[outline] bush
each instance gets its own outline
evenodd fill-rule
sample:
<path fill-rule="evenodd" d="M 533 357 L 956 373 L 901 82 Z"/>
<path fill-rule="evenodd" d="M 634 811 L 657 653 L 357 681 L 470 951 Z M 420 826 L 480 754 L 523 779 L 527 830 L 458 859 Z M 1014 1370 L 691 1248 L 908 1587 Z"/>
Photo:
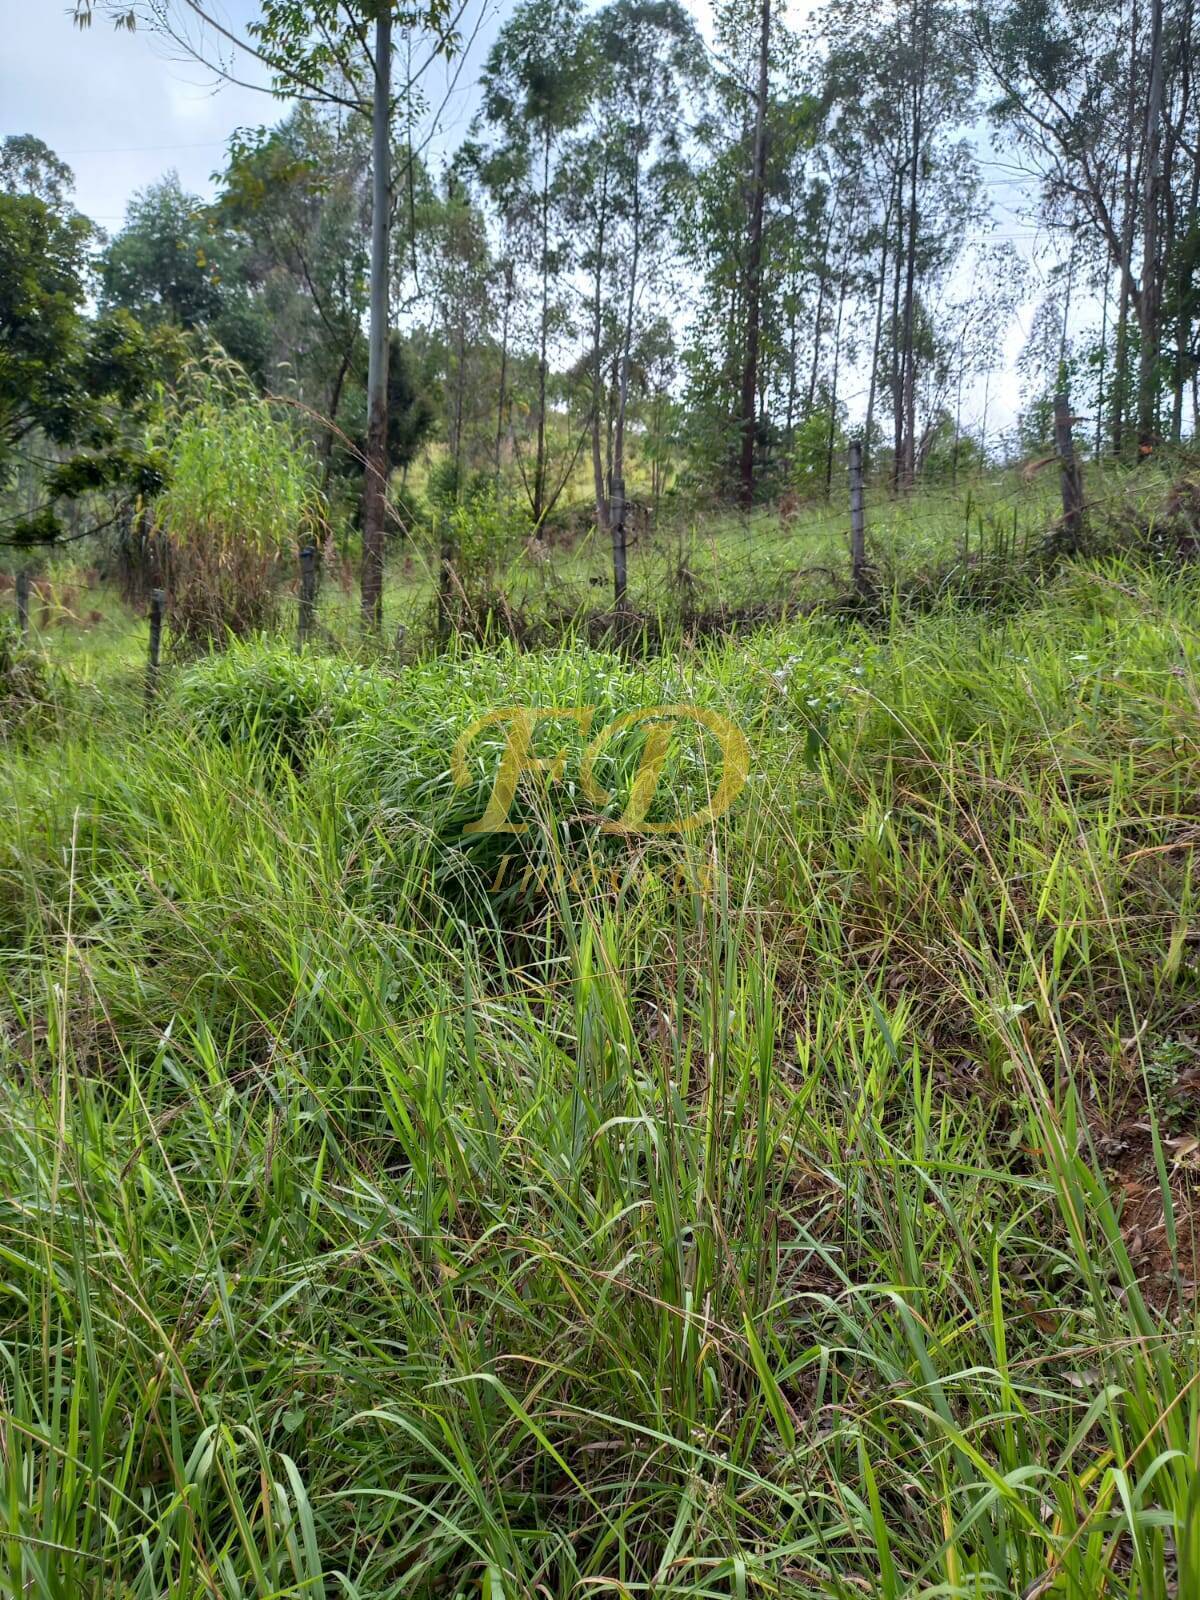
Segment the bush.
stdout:
<path fill-rule="evenodd" d="M 266 628 L 274 620 L 280 557 L 316 536 L 323 519 L 315 459 L 292 425 L 243 383 L 203 381 L 198 399 L 190 400 L 167 428 L 169 486 L 155 504 L 156 533 L 165 541 L 169 630 L 176 639 L 191 645 L 223 644 L 229 635 L 245 636 Z"/>
<path fill-rule="evenodd" d="M 675 722 L 645 814 L 628 832 L 613 828 L 626 816 L 654 723 L 637 715 L 656 707 L 687 704 L 715 714 L 747 740 L 757 769 L 775 741 L 815 762 L 864 648 L 847 651 L 834 632 L 792 627 L 697 656 L 687 669 L 662 657 L 639 665 L 585 646 L 551 653 L 522 653 L 512 645 L 429 660 L 392 679 L 377 671 L 247 642 L 186 668 L 175 680 L 171 704 L 201 739 L 285 760 L 306 773 L 313 792 L 333 794 L 363 848 L 367 897 L 396 910 L 420 899 L 473 921 L 525 922 L 563 884 L 590 895 L 597 881 L 646 864 L 670 869 L 707 835 L 657 831 L 705 810 L 726 772 L 727 752 L 711 730 L 682 718 Z M 505 820 L 524 831 L 464 831 L 486 815 L 514 723 L 507 713 L 517 706 L 541 712 L 532 725 L 531 757 L 562 762 L 551 774 L 523 771 Z M 586 728 L 576 713 L 591 712 Z"/>
<path fill-rule="evenodd" d="M 0 739 L 8 738 L 28 726 L 31 721 L 46 711 L 52 702 L 49 677 L 44 660 L 26 644 L 16 623 L 8 616 L 0 619 Z"/>
<path fill-rule="evenodd" d="M 249 749 L 259 755 L 283 757 L 300 768 L 321 739 L 331 733 L 343 730 L 365 715 L 383 711 L 390 681 L 371 670 L 333 659 L 297 655 L 258 641 L 235 643 L 223 654 L 211 655 L 183 670 L 175 680 L 170 703 L 202 740 Z"/>
<path fill-rule="evenodd" d="M 828 409 L 818 408 L 810 413 L 796 428 L 791 452 L 790 481 L 792 486 L 803 495 L 825 494 L 827 486 L 831 448 L 835 459 L 844 459 L 844 439 L 839 422 L 831 417 Z"/>
<path fill-rule="evenodd" d="M 441 579 L 437 604 L 442 625 L 481 640 L 488 635 L 492 618 L 509 612 L 506 584 L 508 571 L 532 532 L 526 508 L 514 500 L 499 495 L 492 484 L 477 485 L 461 502 L 445 504 L 437 513 L 436 523 L 440 544 Z"/>

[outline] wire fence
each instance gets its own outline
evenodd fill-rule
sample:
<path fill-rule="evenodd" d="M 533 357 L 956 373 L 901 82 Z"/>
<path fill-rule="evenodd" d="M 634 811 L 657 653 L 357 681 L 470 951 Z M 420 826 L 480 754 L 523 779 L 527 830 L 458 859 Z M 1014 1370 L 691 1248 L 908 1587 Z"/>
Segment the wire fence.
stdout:
<path fill-rule="evenodd" d="M 787 609 L 849 591 L 863 576 L 851 570 L 851 487 L 844 478 L 831 499 L 790 496 L 748 514 L 714 508 L 657 525 L 648 518 L 635 522 L 628 535 L 629 588 L 625 603 L 632 616 L 734 615 L 770 606 Z M 1018 473 L 995 473 L 951 483 L 922 483 L 912 496 L 896 494 L 876 479 L 866 486 L 864 568 L 882 585 L 936 569 L 1025 556 L 1071 527 L 1071 507 L 1075 506 L 1074 534 L 1088 520 L 1144 517 L 1145 479 L 1133 485 L 1127 469 L 1075 457 L 1068 416 L 1054 453 Z M 386 649 L 400 658 L 445 635 L 447 595 L 455 605 L 450 623 L 469 633 L 481 625 L 471 608 L 472 575 L 446 572 L 437 542 L 413 540 L 394 550 L 389 562 L 383 635 L 361 627 L 355 567 L 339 552 L 306 545 L 284 568 L 276 598 L 276 625 L 302 648 L 339 652 Z M 155 696 L 162 667 L 164 628 L 170 650 L 169 596 L 156 588 L 139 605 L 123 601 L 114 583 L 95 567 L 63 579 L 25 571 L 0 577 L 0 606 L 8 588 L 18 628 L 46 654 L 90 678 L 113 666 L 144 671 L 147 702 Z M 613 615 L 612 545 L 594 526 L 577 534 L 529 538 L 483 586 L 478 598 L 498 634 L 532 613 L 563 628 L 568 620 Z"/>

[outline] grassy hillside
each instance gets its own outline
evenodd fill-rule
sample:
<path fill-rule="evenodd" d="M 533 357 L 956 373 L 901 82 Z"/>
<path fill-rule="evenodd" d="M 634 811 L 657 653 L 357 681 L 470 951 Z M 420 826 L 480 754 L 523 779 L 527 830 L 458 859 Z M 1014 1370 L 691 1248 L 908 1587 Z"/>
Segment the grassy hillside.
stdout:
<path fill-rule="evenodd" d="M 573 1596 L 1186 1596 L 1200 1591 L 1200 1428 L 1196 1328 L 1198 669 L 1196 572 L 1099 563 L 1068 568 L 1007 616 L 942 606 L 868 630 L 813 618 L 635 663 L 568 641 L 550 653 L 458 652 L 397 674 L 255 644 L 175 673 L 149 726 L 115 666 L 13 725 L 0 762 L 0 1594 L 62 1597 Z M 505 728 L 485 729 L 455 784 L 453 742 L 496 706 L 597 707 L 594 731 L 647 706 L 694 704 L 742 730 L 749 778 L 726 815 L 683 833 L 612 832 L 643 750 L 636 728 L 613 736 L 588 788 L 579 724 L 562 715 L 538 726 L 536 752 L 565 755 L 558 778 L 523 780 L 512 811 L 524 834 L 463 834 L 488 802 Z M 670 747 L 646 821 L 665 825 L 702 805 L 723 775 L 718 744 L 689 724 Z"/>

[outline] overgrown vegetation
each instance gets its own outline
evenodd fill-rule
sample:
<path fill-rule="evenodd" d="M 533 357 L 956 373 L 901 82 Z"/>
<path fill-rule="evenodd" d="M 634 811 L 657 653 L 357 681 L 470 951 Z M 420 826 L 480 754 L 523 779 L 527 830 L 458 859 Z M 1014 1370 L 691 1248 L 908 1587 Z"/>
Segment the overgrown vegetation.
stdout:
<path fill-rule="evenodd" d="M 1006 617 L 943 605 L 873 632 L 816 618 L 634 665 L 571 645 L 540 655 L 463 650 L 398 678 L 250 644 L 187 669 L 134 740 L 135 708 L 68 726 L 52 752 L 7 752 L 0 796 L 4 1105 L 0 1124 L 5 1592 L 69 1596 L 653 1593 L 657 1596 L 1027 1594 L 1166 1600 L 1199 1584 L 1195 1306 L 1197 576 L 1128 565 L 1074 565 Z M 513 810 L 531 834 L 488 841 L 546 866 L 484 915 L 495 853 L 463 898 L 461 825 L 488 801 L 502 730 L 472 744 L 469 786 L 454 787 L 450 748 L 471 721 L 497 705 L 599 706 L 598 719 L 678 699 L 740 723 L 753 750 L 749 782 L 726 817 L 677 837 L 606 836 L 579 805 L 576 729 L 547 717 L 534 753 L 573 749 L 560 775 L 526 779 Z M 679 740 L 653 803 L 688 809 L 719 777 L 719 751 Z"/>
<path fill-rule="evenodd" d="M 231 377 L 196 374 L 163 424 L 164 454 L 169 464 L 170 482 L 154 503 L 155 539 L 162 581 L 168 594 L 168 625 L 181 644 L 209 645 L 266 628 L 274 621 L 281 558 L 319 535 L 321 517 L 315 463 L 304 439 L 235 374 Z"/>
<path fill-rule="evenodd" d="M 46 711 L 52 699 L 48 670 L 42 656 L 27 645 L 13 619 L 0 616 L 0 740 L 12 736 Z"/>
<path fill-rule="evenodd" d="M 1200 569 L 1197 181 L 1192 0 L 1081 7 L 1068 0 L 824 0 L 796 30 L 770 1 L 715 0 L 704 32 L 677 0 L 518 0 L 497 21 L 459 148 L 438 129 L 485 13 L 432 0 L 274 0 L 211 14 L 208 0 L 76 0 L 75 18 L 151 28 L 220 76 L 263 78 L 287 104 L 276 126 L 235 133 L 210 203 L 169 178 L 137 195 L 111 241 L 74 209 L 71 171 L 33 135 L 0 144 L 0 544 L 20 545 L 19 626 L 0 619 L 0 1600 L 986 1600 L 1189 1600 L 1200 1593 L 1200 907 Z M 1027 203 L 1063 247 L 1038 260 L 988 224 Z"/>

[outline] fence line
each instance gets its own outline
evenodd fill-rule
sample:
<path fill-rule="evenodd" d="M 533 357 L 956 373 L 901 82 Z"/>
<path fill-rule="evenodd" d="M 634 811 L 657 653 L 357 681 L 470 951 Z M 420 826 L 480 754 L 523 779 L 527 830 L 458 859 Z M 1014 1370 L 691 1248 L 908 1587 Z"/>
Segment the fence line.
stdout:
<path fill-rule="evenodd" d="M 959 487 L 920 488 L 913 496 L 893 497 L 881 481 L 864 478 L 861 441 L 851 440 L 847 452 L 848 491 L 836 501 L 803 507 L 794 520 L 767 506 L 747 517 L 731 511 L 688 526 L 660 525 L 627 542 L 626 608 L 650 616 L 679 600 L 681 582 L 693 586 L 683 606 L 717 614 L 780 600 L 798 604 L 808 590 L 817 599 L 832 586 L 865 594 L 872 583 L 872 560 L 900 578 L 910 565 L 915 574 L 946 557 L 966 562 L 972 557 L 971 529 L 979 528 L 979 557 L 1019 555 L 1023 542 L 1048 537 L 1065 551 L 1081 548 L 1087 518 L 1123 504 L 1133 508 L 1144 479 L 1110 478 L 1102 461 L 1088 463 L 1093 495 L 1085 495 L 1083 462 L 1076 447 L 1068 398 L 1063 394 L 1055 405 L 1055 453 L 1012 482 L 1000 475 L 968 481 Z M 594 531 L 563 547 L 550 544 L 537 564 L 515 557 L 500 580 L 519 627 L 522 608 L 551 607 L 547 615 L 609 615 L 596 588 L 606 582 L 602 564 L 608 553 Z M 308 543 L 295 553 L 296 641 L 302 649 L 319 640 L 333 649 L 353 648 L 358 638 L 357 608 L 351 598 L 331 611 L 320 605 L 321 553 Z M 399 651 L 421 610 L 434 614 L 436 575 L 419 561 L 410 583 L 389 583 L 390 633 Z M 46 633 L 48 608 L 56 605 L 53 588 L 25 567 L 12 579 L 19 625 L 26 636 Z M 151 593 L 145 674 L 145 705 L 152 706 L 160 685 L 166 593 L 158 588 Z M 148 618 L 129 618 L 128 633 L 141 635 Z M 1033 488 L 1033 473 L 1050 466 L 1051 480 Z M 962 527 L 940 517 L 947 506 L 962 516 Z M 110 626 L 100 638 L 111 647 L 115 632 Z M 1151 478 L 1150 486 L 1165 493 L 1167 483 Z M 33 610 L 41 609 L 41 627 L 35 626 Z"/>

